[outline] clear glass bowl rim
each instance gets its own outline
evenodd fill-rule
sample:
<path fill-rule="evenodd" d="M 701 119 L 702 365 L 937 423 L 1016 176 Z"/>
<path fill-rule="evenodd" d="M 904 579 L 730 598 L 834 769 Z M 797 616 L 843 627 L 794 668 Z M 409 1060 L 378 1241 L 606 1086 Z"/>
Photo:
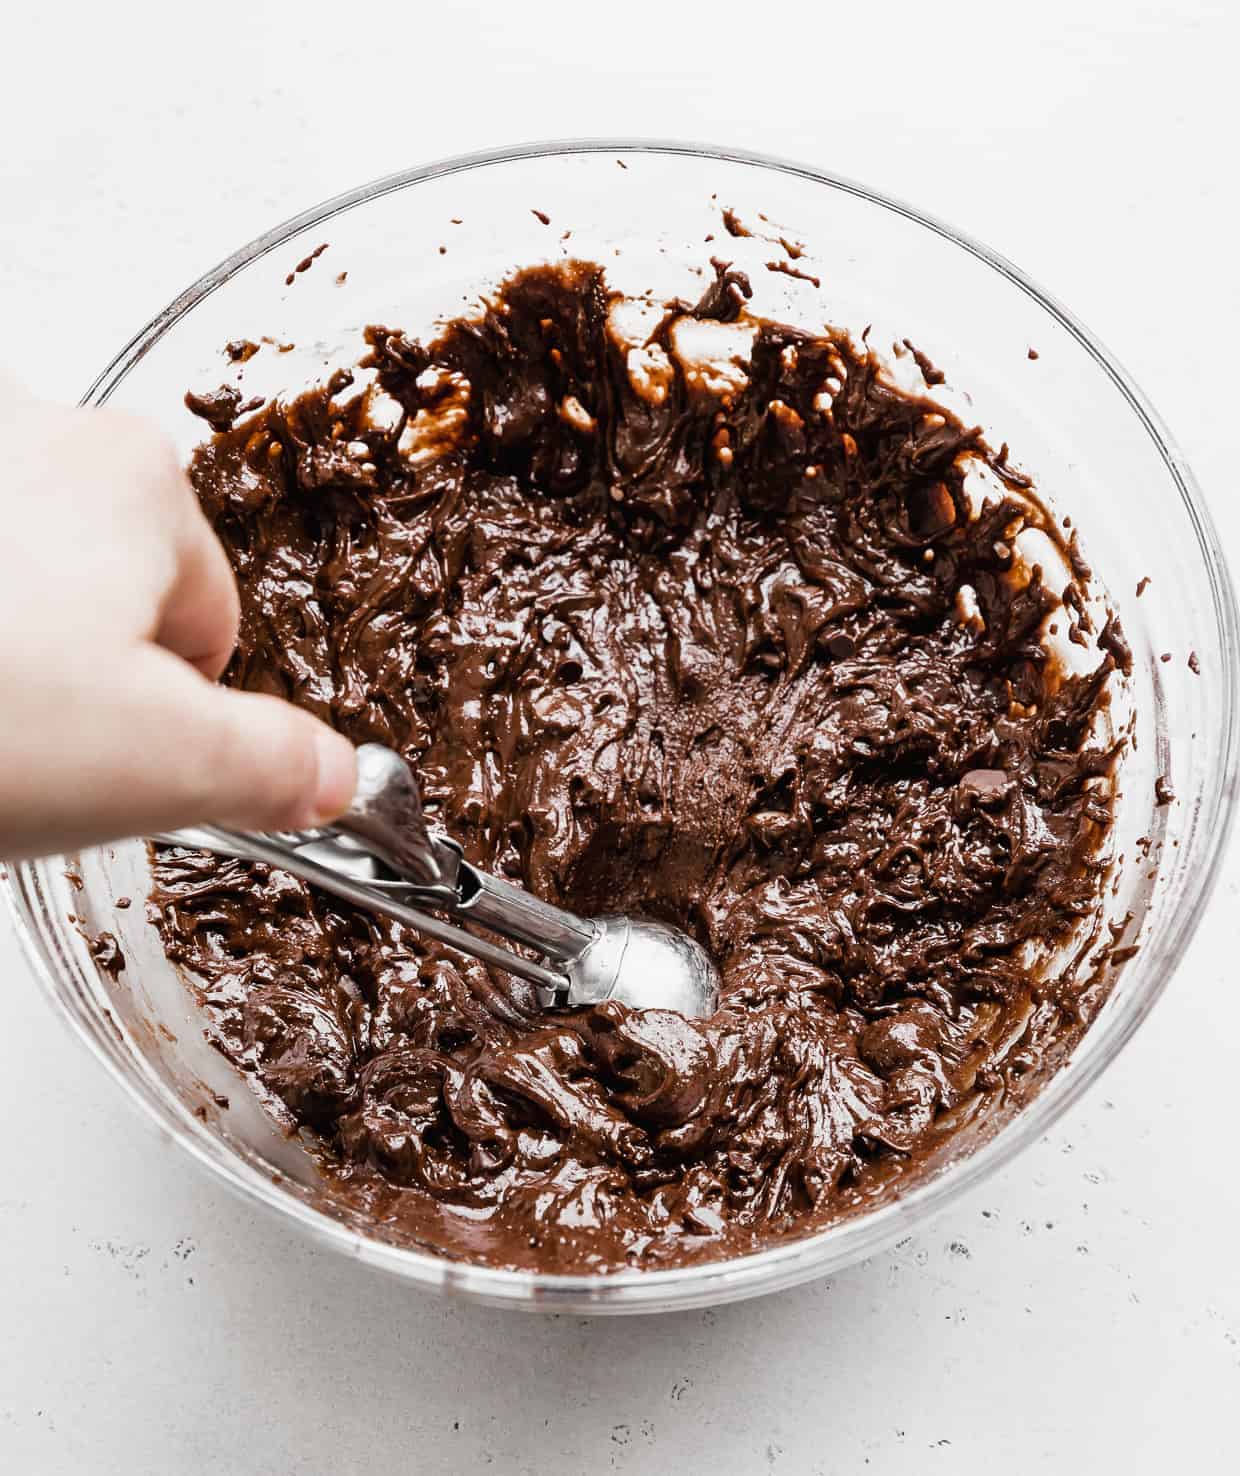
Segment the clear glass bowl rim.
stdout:
<path fill-rule="evenodd" d="M 1216 823 L 1196 833 L 1192 865 L 1197 884 L 1190 903 L 1172 919 L 1156 956 L 1144 958 L 1143 981 L 1109 1018 L 1105 1047 L 1067 1065 L 998 1136 L 878 1210 L 806 1238 L 734 1259 L 668 1270 L 568 1276 L 506 1271 L 456 1261 L 371 1239 L 296 1198 L 201 1132 L 184 1106 L 139 1076 L 108 1037 L 108 1026 L 70 998 L 68 981 L 36 927 L 39 887 L 31 863 L 10 866 L 3 889 L 27 960 L 56 1011 L 146 1117 L 247 1200 L 293 1222 L 317 1240 L 429 1289 L 496 1305 L 548 1311 L 639 1312 L 703 1306 L 791 1286 L 878 1252 L 997 1170 L 1037 1139 L 1086 1091 L 1130 1039 L 1157 1001 L 1195 931 L 1216 883 L 1232 827 L 1240 728 L 1237 706 L 1239 641 L 1235 594 L 1218 537 L 1197 482 L 1163 422 L 1138 386 L 1102 344 L 1067 309 L 1004 257 L 928 213 L 829 171 L 753 151 L 683 141 L 610 137 L 543 141 L 455 156 L 393 173 L 325 200 L 266 232 L 208 271 L 138 332 L 91 384 L 80 403 L 103 404 L 131 368 L 189 311 L 244 267 L 306 230 L 367 202 L 436 177 L 492 165 L 559 155 L 648 153 L 691 156 L 786 173 L 859 198 L 920 225 L 972 255 L 1030 297 L 1079 343 L 1111 381 L 1153 442 L 1185 506 L 1207 573 L 1224 662 L 1218 676 L 1225 728 L 1210 788 L 1199 801 Z"/>

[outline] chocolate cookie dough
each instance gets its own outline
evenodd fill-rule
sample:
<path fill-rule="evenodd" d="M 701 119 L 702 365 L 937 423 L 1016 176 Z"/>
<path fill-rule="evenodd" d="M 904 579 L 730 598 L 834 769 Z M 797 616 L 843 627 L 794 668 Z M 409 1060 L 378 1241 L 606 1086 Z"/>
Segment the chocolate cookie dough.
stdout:
<path fill-rule="evenodd" d="M 194 977 L 214 1039 L 279 1116 L 320 1154 L 330 1194 L 392 1237 L 490 1264 L 561 1271 L 654 1267 L 735 1254 L 817 1228 L 891 1194 L 962 1128 L 994 1115 L 1091 1016 L 1100 992 L 1085 955 L 1051 966 L 1048 952 L 1100 913 L 1115 750 L 1096 735 L 1123 643 L 1109 638 L 1092 672 L 1072 674 L 1048 650 L 1047 620 L 1088 639 L 1088 568 L 1067 550 L 1024 479 L 974 431 L 927 398 L 895 388 L 875 355 L 842 332 L 815 336 L 747 315 L 747 279 L 720 261 L 700 303 L 674 303 L 634 339 L 600 269 L 584 263 L 519 272 L 473 317 L 450 322 L 432 343 L 374 326 L 362 368 L 218 432 L 192 458 L 192 480 L 237 572 L 244 615 L 229 682 L 295 700 L 350 736 L 395 746 L 416 766 L 431 819 L 463 843 L 469 859 L 575 911 L 646 913 L 684 926 L 709 948 L 723 975 L 722 1007 L 706 1022 L 609 1006 L 569 1016 L 540 1016 L 525 985 L 269 869 L 174 849 L 159 853 L 152 906 L 170 955 Z M 1015 538 L 1037 527 L 1065 554 L 1067 603 L 1017 554 Z"/>

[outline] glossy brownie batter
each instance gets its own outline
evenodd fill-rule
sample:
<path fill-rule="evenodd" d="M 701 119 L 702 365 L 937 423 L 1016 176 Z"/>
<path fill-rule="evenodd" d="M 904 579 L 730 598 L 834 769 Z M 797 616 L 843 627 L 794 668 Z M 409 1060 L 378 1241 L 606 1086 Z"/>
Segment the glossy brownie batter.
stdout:
<path fill-rule="evenodd" d="M 340 371 L 323 387 L 230 424 L 241 402 L 202 396 L 219 431 L 193 457 L 192 479 L 239 576 L 244 618 L 230 682 L 297 701 L 350 735 L 395 746 L 416 765 L 432 820 L 462 842 L 470 859 L 576 911 L 649 913 L 687 927 L 710 949 L 723 975 L 721 1011 L 706 1022 L 618 1007 L 540 1018 L 525 985 L 269 869 L 176 850 L 159 854 L 153 906 L 170 955 L 196 978 L 213 1038 L 289 1125 L 308 1129 L 333 1196 L 399 1238 L 493 1264 L 566 1271 L 664 1265 L 735 1253 L 816 1228 L 891 1193 L 970 1121 L 998 1113 L 1091 1016 L 1099 987 L 1084 950 L 1053 974 L 1035 956 L 1099 916 L 1114 753 L 1094 735 L 1112 671 L 1129 658 L 1113 622 L 1095 637 L 1084 597 L 1090 573 L 1072 545 L 1065 601 L 1013 549 L 1020 527 L 1057 531 L 1005 457 L 930 400 L 896 389 L 868 349 L 842 334 L 816 337 L 745 314 L 750 283 L 721 264 L 698 305 L 673 304 L 634 341 L 598 268 L 583 263 L 518 273 L 476 318 L 453 321 L 429 344 L 379 326 L 368 331 L 373 385 Z M 1046 625 L 1092 650 L 1096 671 L 1071 677 L 1047 651 Z M 710 362 L 688 356 L 693 336 L 730 345 Z"/>

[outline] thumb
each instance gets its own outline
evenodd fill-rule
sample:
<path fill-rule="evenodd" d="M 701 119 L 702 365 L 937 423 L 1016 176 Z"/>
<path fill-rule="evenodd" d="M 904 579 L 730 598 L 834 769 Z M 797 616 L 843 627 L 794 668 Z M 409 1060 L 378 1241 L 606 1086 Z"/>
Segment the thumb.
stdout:
<path fill-rule="evenodd" d="M 147 655 L 153 723 L 166 742 L 159 764 L 151 767 L 149 805 L 175 817 L 151 830 L 208 820 L 242 829 L 297 829 L 323 824 L 341 814 L 351 801 L 357 781 L 353 745 L 321 721 L 278 697 L 221 688 L 177 658 L 158 648 L 149 648 Z"/>
<path fill-rule="evenodd" d="M 312 716 L 275 697 L 220 689 L 181 658 L 155 645 L 142 645 L 119 662 L 107 655 L 40 650 L 34 640 L 18 652 L 14 689 L 24 694 L 20 720 L 4 726 L 0 748 L 0 857 L 60 854 L 100 842 L 211 821 L 248 829 L 294 829 L 322 823 L 348 807 L 356 782 L 354 751 L 348 741 Z"/>

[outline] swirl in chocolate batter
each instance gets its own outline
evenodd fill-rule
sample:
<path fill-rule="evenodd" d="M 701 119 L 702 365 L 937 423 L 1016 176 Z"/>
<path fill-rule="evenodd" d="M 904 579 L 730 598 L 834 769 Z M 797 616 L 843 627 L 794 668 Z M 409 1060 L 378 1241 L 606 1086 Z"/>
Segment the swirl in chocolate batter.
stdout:
<path fill-rule="evenodd" d="M 526 986 L 268 868 L 163 850 L 152 904 L 170 955 L 195 977 L 213 1037 L 290 1127 L 310 1128 L 332 1194 L 390 1235 L 492 1264 L 577 1272 L 728 1256 L 816 1228 L 886 1196 L 969 1120 L 997 1113 L 1041 1055 L 1075 1036 L 1096 1005 L 1097 985 L 1037 960 L 1099 913 L 1114 753 L 1097 735 L 1121 644 L 1110 639 L 1093 673 L 1069 675 L 1047 651 L 1042 627 L 1061 602 L 1013 550 L 1022 526 L 1058 536 L 1023 478 L 940 405 L 894 388 L 874 356 L 842 332 L 815 336 L 746 315 L 749 281 L 722 262 L 697 307 L 674 303 L 644 342 L 625 339 L 601 270 L 583 263 L 516 274 L 476 317 L 452 322 L 429 344 L 384 326 L 368 329 L 373 384 L 355 389 L 351 372 L 217 433 L 193 457 L 192 480 L 235 565 L 244 611 L 230 682 L 300 702 L 351 737 L 395 746 L 417 767 L 429 813 L 478 862 L 573 910 L 647 913 L 686 927 L 708 947 L 723 973 L 722 1008 L 710 1021 L 608 1006 L 570 1016 L 540 1016 Z M 722 362 L 690 360 L 690 339 L 729 332 Z M 1088 569 L 1071 568 L 1072 610 L 1083 611 Z M 984 500 L 965 481 L 980 471 L 993 490 Z"/>

